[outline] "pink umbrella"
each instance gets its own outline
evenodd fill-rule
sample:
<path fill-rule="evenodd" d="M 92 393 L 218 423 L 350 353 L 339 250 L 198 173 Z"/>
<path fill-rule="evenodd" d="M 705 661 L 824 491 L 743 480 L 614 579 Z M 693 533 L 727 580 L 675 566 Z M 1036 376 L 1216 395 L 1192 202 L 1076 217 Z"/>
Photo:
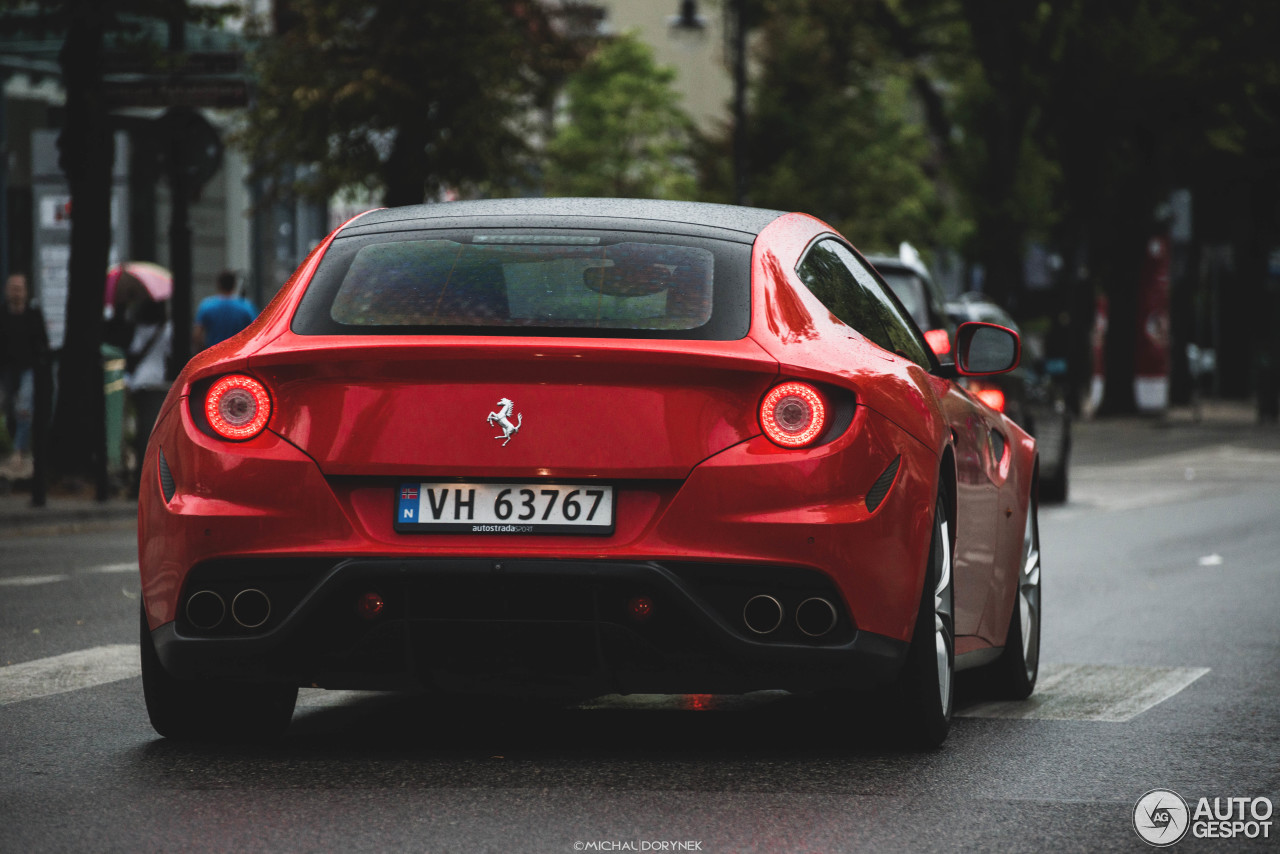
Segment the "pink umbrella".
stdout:
<path fill-rule="evenodd" d="M 172 274 L 166 269 L 154 263 L 134 261 L 111 266 L 107 271 L 104 293 L 104 304 L 110 305 L 114 303 L 118 289 L 124 295 L 139 288 L 145 291 L 150 300 L 157 301 L 167 300 L 172 294 Z"/>

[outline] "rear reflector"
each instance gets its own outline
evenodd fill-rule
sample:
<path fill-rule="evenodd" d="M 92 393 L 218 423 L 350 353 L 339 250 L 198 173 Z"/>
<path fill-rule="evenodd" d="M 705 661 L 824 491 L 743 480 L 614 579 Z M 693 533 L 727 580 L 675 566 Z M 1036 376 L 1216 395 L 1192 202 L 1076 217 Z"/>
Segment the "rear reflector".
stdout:
<path fill-rule="evenodd" d="M 759 416 L 762 428 L 769 439 L 780 446 L 788 448 L 801 448 L 816 441 L 826 426 L 827 407 L 821 394 L 810 385 L 799 382 L 787 382 L 774 387 L 765 397 L 761 405 Z"/>
<path fill-rule="evenodd" d="M 631 619 L 638 623 L 647 621 L 653 615 L 653 603 L 652 599 L 646 596 L 638 596 L 630 599 L 627 603 L 627 612 Z"/>
<path fill-rule="evenodd" d="M 235 441 L 247 440 L 258 434 L 265 428 L 271 414 L 271 401 L 265 387 L 255 379 L 244 375 L 230 375 L 220 379 L 210 388 L 206 398 L 205 414 L 211 428 L 221 437 Z"/>
<path fill-rule="evenodd" d="M 385 607 L 385 603 L 381 596 L 375 592 L 368 592 L 357 598 L 356 608 L 357 614 L 362 618 L 368 620 L 372 620 L 381 615 Z"/>

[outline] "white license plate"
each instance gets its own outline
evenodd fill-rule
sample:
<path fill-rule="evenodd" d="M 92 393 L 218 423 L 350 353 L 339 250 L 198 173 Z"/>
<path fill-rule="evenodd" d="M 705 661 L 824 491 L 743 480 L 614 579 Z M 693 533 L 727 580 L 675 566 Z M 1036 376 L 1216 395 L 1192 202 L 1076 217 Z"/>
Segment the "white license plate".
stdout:
<path fill-rule="evenodd" d="M 405 532 L 468 533 L 487 534 L 528 534 L 532 533 L 611 534 L 614 528 L 614 493 L 612 485 L 591 484 L 413 482 L 401 482 L 396 505 L 395 530 Z"/>

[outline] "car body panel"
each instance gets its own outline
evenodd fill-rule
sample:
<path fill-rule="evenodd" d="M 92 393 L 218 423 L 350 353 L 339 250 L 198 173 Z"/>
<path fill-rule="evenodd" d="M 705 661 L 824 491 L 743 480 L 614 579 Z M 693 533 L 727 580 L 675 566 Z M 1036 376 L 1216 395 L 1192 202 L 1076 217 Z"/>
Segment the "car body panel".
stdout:
<path fill-rule="evenodd" d="M 682 478 L 702 459 L 760 432 L 751 403 L 764 394 L 777 372 L 777 363 L 749 340 L 733 342 L 619 342 L 609 339 L 530 342 L 522 339 L 432 338 L 415 341 L 391 336 L 359 344 L 286 334 L 252 358 L 253 371 L 273 388 L 279 403 L 271 428 L 313 457 L 326 475 L 442 476 L 582 478 L 606 469 L 623 478 Z M 523 420 L 518 436 L 495 453 L 495 438 L 503 431 L 483 428 L 486 416 L 508 397 Z M 448 461 L 437 460 L 437 450 L 448 447 Z M 533 396 L 516 390 L 537 389 Z"/>
<path fill-rule="evenodd" d="M 1035 457 L 1035 442 L 1008 419 L 976 401 L 940 370 L 886 351 L 830 314 L 794 272 L 809 243 L 836 232 L 811 216 L 730 210 L 705 222 L 676 222 L 675 229 L 758 230 L 751 256 L 751 323 L 744 339 L 727 341 L 529 336 L 298 335 L 289 323 L 332 235 L 317 248 L 249 331 L 192 359 L 176 382 L 150 440 L 139 504 L 139 550 L 145 612 L 162 661 L 189 676 L 242 670 L 240 678 L 285 679 L 355 687 L 387 684 L 388 673 L 333 672 L 342 656 L 309 663 L 296 638 L 316 636 L 357 579 L 378 577 L 380 584 L 519 584 L 520 570 L 572 595 L 587 583 L 602 599 L 561 624 L 612 635 L 631 632 L 631 647 L 659 647 L 680 678 L 626 668 L 617 685 L 688 691 L 702 679 L 718 690 L 822 684 L 852 672 L 883 682 L 900 665 L 921 601 L 936 499 L 942 493 L 955 518 L 957 652 L 1003 645 L 1013 602 Z M 615 489 L 616 519 L 612 531 L 600 535 L 409 533 L 394 530 L 396 492 L 405 479 L 575 482 L 593 478 Z M 304 588 L 287 595 L 261 634 L 192 630 L 181 604 L 196 586 L 260 566 Z M 757 638 L 739 624 L 742 596 L 773 589 L 783 599 L 805 588 L 831 590 L 841 614 L 830 638 Z M 830 403 L 834 426 L 813 447 L 781 448 L 763 435 L 758 407 L 769 387 L 786 379 L 811 382 Z M 243 371 L 266 385 L 274 407 L 265 431 L 246 441 L 224 442 L 201 423 L 203 392 L 215 376 Z M 591 614 L 627 584 L 661 591 L 722 660 L 689 653 L 655 626 L 606 626 Z M 660 230 L 658 212 L 673 212 L 694 220 L 707 207 L 624 202 L 609 227 Z M 508 443 L 485 418 L 503 397 L 512 401 L 521 426 Z M 591 219 L 577 205 L 518 204 L 522 218 Z M 369 235 L 424 215 L 421 208 L 353 223 Z M 460 624 L 437 615 L 415 623 L 426 636 Z M 262 669 L 282 649 L 303 657 L 278 672 Z M 459 675 L 436 668 L 426 682 L 437 687 Z M 160 454 L 175 487 L 166 499 Z M 458 208 L 466 217 L 491 208 L 476 204 Z"/>

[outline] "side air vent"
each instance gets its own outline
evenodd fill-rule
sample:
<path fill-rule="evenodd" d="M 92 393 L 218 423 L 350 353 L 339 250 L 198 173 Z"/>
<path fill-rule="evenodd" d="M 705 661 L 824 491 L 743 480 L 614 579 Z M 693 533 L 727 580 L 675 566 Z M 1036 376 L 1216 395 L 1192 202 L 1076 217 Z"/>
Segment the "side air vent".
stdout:
<path fill-rule="evenodd" d="M 176 484 L 173 476 L 162 450 L 159 453 L 159 472 L 162 492 L 166 502 L 170 502 L 176 493 Z"/>
<path fill-rule="evenodd" d="M 866 499 L 866 506 L 869 511 L 874 512 L 883 501 L 894 481 L 900 465 L 900 454 L 890 464 L 874 483 L 868 493 Z"/>

